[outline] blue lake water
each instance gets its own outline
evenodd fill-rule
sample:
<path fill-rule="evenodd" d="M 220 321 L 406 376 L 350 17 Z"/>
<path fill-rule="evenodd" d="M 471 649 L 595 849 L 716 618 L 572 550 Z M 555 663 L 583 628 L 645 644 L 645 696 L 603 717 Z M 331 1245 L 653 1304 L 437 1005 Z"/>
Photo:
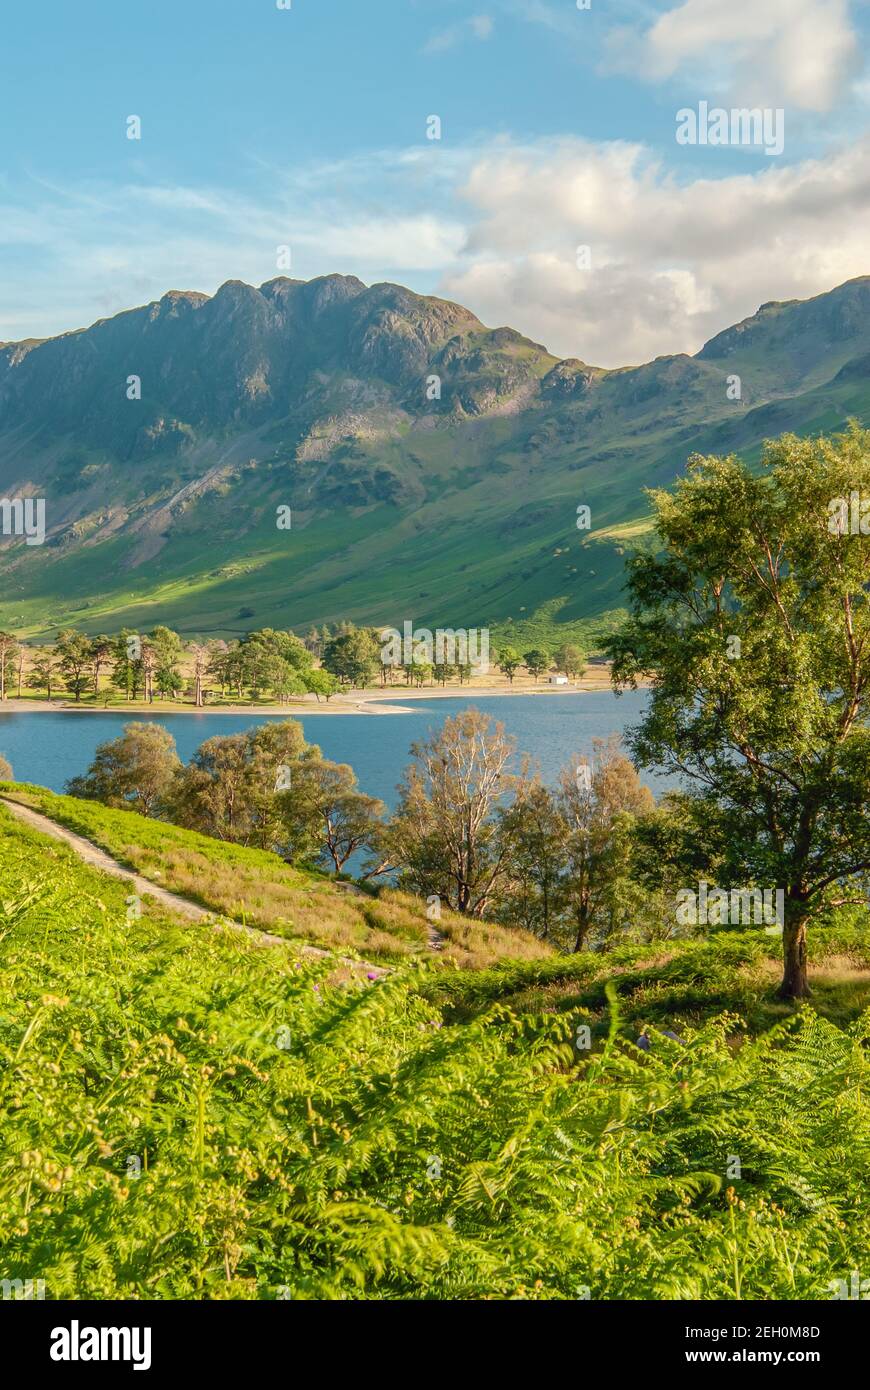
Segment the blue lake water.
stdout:
<path fill-rule="evenodd" d="M 363 790 L 394 805 L 397 784 L 410 759 L 410 745 L 441 725 L 446 717 L 473 705 L 505 724 L 506 731 L 515 737 L 519 753 L 527 753 L 538 765 L 545 781 L 554 783 L 561 768 L 579 754 L 591 755 L 593 738 L 606 737 L 638 722 L 648 697 L 645 691 L 628 692 L 618 698 L 609 690 L 552 696 L 498 696 L 470 699 L 462 697 L 414 701 L 412 714 L 301 716 L 307 741 L 318 744 L 327 758 L 352 765 Z M 245 730 L 281 716 L 211 712 L 161 715 L 157 706 L 151 714 L 79 712 L 0 713 L 0 752 L 12 765 L 15 778 L 62 791 L 68 778 L 86 770 L 99 743 L 117 736 L 127 721 L 148 719 L 161 723 L 174 735 L 180 757 L 186 761 L 205 738 Z M 642 777 L 657 793 L 670 784 L 651 773 Z"/>

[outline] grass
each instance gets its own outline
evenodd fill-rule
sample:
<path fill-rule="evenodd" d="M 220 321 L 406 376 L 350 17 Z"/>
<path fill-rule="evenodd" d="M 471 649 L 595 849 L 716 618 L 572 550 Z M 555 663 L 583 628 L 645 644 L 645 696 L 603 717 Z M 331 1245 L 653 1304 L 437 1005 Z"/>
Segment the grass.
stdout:
<path fill-rule="evenodd" d="M 725 1008 L 740 1014 L 746 1034 L 757 1035 L 799 1012 L 800 1005 L 779 1000 L 776 993 L 782 975 L 781 942 L 761 932 L 726 930 L 709 937 L 623 946 L 604 953 L 585 952 L 575 956 L 556 956 L 536 961 L 504 960 L 488 968 L 431 980 L 426 991 L 454 1020 L 467 1020 L 496 1005 L 521 1013 L 560 1013 L 581 1011 L 596 1038 L 606 1036 L 610 1019 L 608 989 L 615 991 L 623 1024 L 637 1031 L 646 1023 L 676 1031 L 699 1026 Z M 814 1012 L 843 1028 L 851 1025 L 870 1004 L 870 946 L 866 914 L 844 915 L 812 930 L 809 937 L 809 975 Z"/>
<path fill-rule="evenodd" d="M 828 1300 L 833 1285 L 865 1267 L 870 1225 L 866 1195 L 870 1173 L 870 1012 L 843 1029 L 806 1008 L 752 1038 L 729 1009 L 681 1033 L 683 1044 L 655 1035 L 648 1054 L 633 1046 L 624 1011 L 642 976 L 698 991 L 710 960 L 705 944 L 614 955 L 609 994 L 599 960 L 570 962 L 578 985 L 599 989 L 608 1013 L 608 1033 L 591 1051 L 578 1044 L 582 1009 L 528 1015 L 495 1003 L 456 1023 L 430 995 L 432 987 L 463 980 L 482 1006 L 494 972 L 440 972 L 414 961 L 380 981 L 330 985 L 330 965 L 300 962 L 283 945 L 258 949 L 245 938 L 177 922 L 151 906 L 132 924 L 125 919 L 125 886 L 3 814 L 0 825 L 0 1278 L 44 1279 L 47 1299 L 751 1299 Z M 558 977 L 549 962 L 504 966 L 513 986 L 553 984 Z M 834 975 L 864 950 L 844 934 L 827 965 Z M 764 960 L 747 943 L 730 947 L 729 970 Z"/>
<path fill-rule="evenodd" d="M 371 895 L 317 873 L 305 872 L 285 864 L 276 854 L 224 842 L 162 822 L 25 784 L 0 783 L 0 793 L 28 806 L 87 839 L 141 876 L 210 910 L 248 925 L 325 948 L 388 963 L 432 955 L 424 903 L 412 896 L 384 887 Z M 445 939 L 437 958 L 444 967 L 482 968 L 507 955 L 536 959 L 552 952 L 529 934 L 469 920 L 445 911 L 438 925 Z"/>

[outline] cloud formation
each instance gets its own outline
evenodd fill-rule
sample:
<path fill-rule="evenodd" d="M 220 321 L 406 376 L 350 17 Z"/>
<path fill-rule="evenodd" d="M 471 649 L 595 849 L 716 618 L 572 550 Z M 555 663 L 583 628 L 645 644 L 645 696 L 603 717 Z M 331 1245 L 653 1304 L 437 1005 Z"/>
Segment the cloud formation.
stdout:
<path fill-rule="evenodd" d="M 463 185 L 468 236 L 461 261 L 442 280 L 443 291 L 467 304 L 489 324 L 512 324 L 558 353 L 609 366 L 638 362 L 666 352 L 696 351 L 712 334 L 754 312 L 765 300 L 808 297 L 870 270 L 870 140 L 864 139 L 840 153 L 786 167 L 765 167 L 758 172 L 680 182 L 641 145 L 618 142 L 596 144 L 567 139 L 550 146 L 504 148 L 475 160 Z M 578 268 L 577 248 L 588 246 L 591 268 Z"/>
<path fill-rule="evenodd" d="M 562 138 L 518 145 L 502 139 L 463 147 L 418 147 L 285 171 L 263 167 L 261 189 L 243 197 L 221 188 L 176 186 L 152 180 L 71 190 L 42 182 L 24 198 L 0 197 L 0 227 L 5 275 L 0 284 L 0 340 L 56 333 L 159 296 L 170 288 L 212 291 L 229 277 L 257 283 L 283 272 L 303 279 L 338 271 L 372 282 L 387 279 L 457 299 L 492 326 L 511 325 L 559 354 L 606 366 L 624 365 L 679 351 L 694 352 L 710 337 L 772 299 L 805 298 L 870 270 L 870 136 L 823 157 L 789 165 L 768 163 L 717 178 L 682 175 L 640 143 Z M 282 245 L 292 247 L 289 272 L 276 259 Z"/>
<path fill-rule="evenodd" d="M 691 80 L 694 87 L 727 90 L 739 104 L 783 105 L 814 112 L 829 111 L 841 97 L 845 86 L 857 76 L 861 65 L 858 39 L 851 20 L 850 0 L 727 0 L 683 0 L 647 25 L 621 26 L 610 34 L 606 47 L 613 66 L 653 83 L 677 77 Z"/>

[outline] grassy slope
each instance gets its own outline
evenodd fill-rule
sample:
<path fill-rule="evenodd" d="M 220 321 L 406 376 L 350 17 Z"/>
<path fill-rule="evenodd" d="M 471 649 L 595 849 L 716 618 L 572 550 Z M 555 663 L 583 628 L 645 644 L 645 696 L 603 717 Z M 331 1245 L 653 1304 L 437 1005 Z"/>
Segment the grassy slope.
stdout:
<path fill-rule="evenodd" d="M 68 622 L 92 632 L 167 623 L 189 634 L 238 633 L 255 626 L 296 626 L 348 617 L 360 622 L 399 624 L 406 618 L 430 626 L 488 626 L 501 634 L 518 626 L 521 640 L 579 640 L 593 646 L 620 615 L 625 551 L 646 538 L 644 486 L 668 483 L 681 471 L 690 452 L 738 452 L 757 460 L 762 440 L 788 429 L 809 433 L 841 427 L 848 417 L 870 418 L 870 395 L 863 381 L 853 379 L 814 387 L 793 398 L 721 410 L 706 401 L 671 418 L 657 416 L 655 396 L 633 415 L 605 415 L 590 434 L 579 419 L 573 431 L 555 416 L 493 418 L 465 426 L 415 432 L 387 444 L 359 444 L 375 465 L 386 447 L 397 471 L 418 477 L 425 494 L 405 508 L 382 504 L 355 511 L 332 507 L 275 536 L 273 495 L 281 476 L 271 475 L 237 498 L 209 499 L 173 525 L 170 542 L 137 569 L 129 569 L 129 544 L 121 537 L 72 551 L 19 549 L 3 575 L 0 624 L 28 636 L 46 636 Z M 576 506 L 582 501 L 592 508 L 592 533 L 576 531 Z"/>
<path fill-rule="evenodd" d="M 0 782 L 0 790 L 95 843 L 127 867 L 162 886 L 234 920 L 316 945 L 387 962 L 431 956 L 424 903 L 410 895 L 382 888 L 376 896 L 354 891 L 352 885 L 339 886 L 323 875 L 302 872 L 268 852 L 226 843 L 130 812 L 110 809 L 100 804 L 54 794 L 44 788 Z M 551 954 L 547 947 L 527 934 L 478 923 L 444 912 L 438 925 L 446 940 L 437 957 L 446 965 L 481 968 L 506 955 L 533 959 Z"/>
<path fill-rule="evenodd" d="M 329 985 L 329 965 L 308 965 L 235 936 L 177 927 L 149 908 L 133 928 L 125 919 L 125 885 L 88 869 L 72 852 L 14 823 L 0 810 L 0 1245 L 5 1278 L 44 1278 L 47 1298 L 358 1298 L 829 1299 L 831 1283 L 862 1267 L 870 1237 L 866 1190 L 870 1174 L 870 1017 L 845 1032 L 808 1012 L 737 1048 L 728 1019 L 685 1032 L 685 1046 L 659 1038 L 646 1056 L 622 1039 L 612 995 L 609 1041 L 589 1054 L 573 1045 L 582 1009 L 542 1017 L 498 1008 L 457 1025 L 421 993 L 436 976 L 402 968 L 383 982 Z"/>

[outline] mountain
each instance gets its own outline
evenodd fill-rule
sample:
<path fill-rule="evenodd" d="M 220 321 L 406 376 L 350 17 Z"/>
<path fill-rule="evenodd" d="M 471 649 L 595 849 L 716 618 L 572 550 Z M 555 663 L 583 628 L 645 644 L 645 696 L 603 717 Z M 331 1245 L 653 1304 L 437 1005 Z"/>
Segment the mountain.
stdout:
<path fill-rule="evenodd" d="M 599 631 L 620 607 L 624 551 L 645 528 L 644 486 L 671 482 L 692 452 L 738 451 L 755 460 L 764 439 L 788 429 L 806 433 L 870 417 L 870 277 L 862 277 L 807 301 L 764 304 L 753 317 L 715 336 L 698 354 L 661 357 L 641 366 L 607 370 L 552 355 L 511 328 L 488 329 L 464 307 L 395 286 L 333 275 L 306 282 L 277 277 L 257 288 L 231 280 L 211 296 L 184 290 L 56 338 L 0 344 L 0 497 L 45 497 L 47 537 L 42 547 L 0 537 L 0 625 L 39 636 L 66 622 L 93 631 L 168 623 L 189 634 L 241 632 L 253 626 L 306 626 L 343 618 L 375 623 L 505 627 L 539 621 Z M 591 506 L 592 531 L 576 529 L 578 505 Z M 277 528 L 278 507 L 292 513 L 291 529 Z"/>

